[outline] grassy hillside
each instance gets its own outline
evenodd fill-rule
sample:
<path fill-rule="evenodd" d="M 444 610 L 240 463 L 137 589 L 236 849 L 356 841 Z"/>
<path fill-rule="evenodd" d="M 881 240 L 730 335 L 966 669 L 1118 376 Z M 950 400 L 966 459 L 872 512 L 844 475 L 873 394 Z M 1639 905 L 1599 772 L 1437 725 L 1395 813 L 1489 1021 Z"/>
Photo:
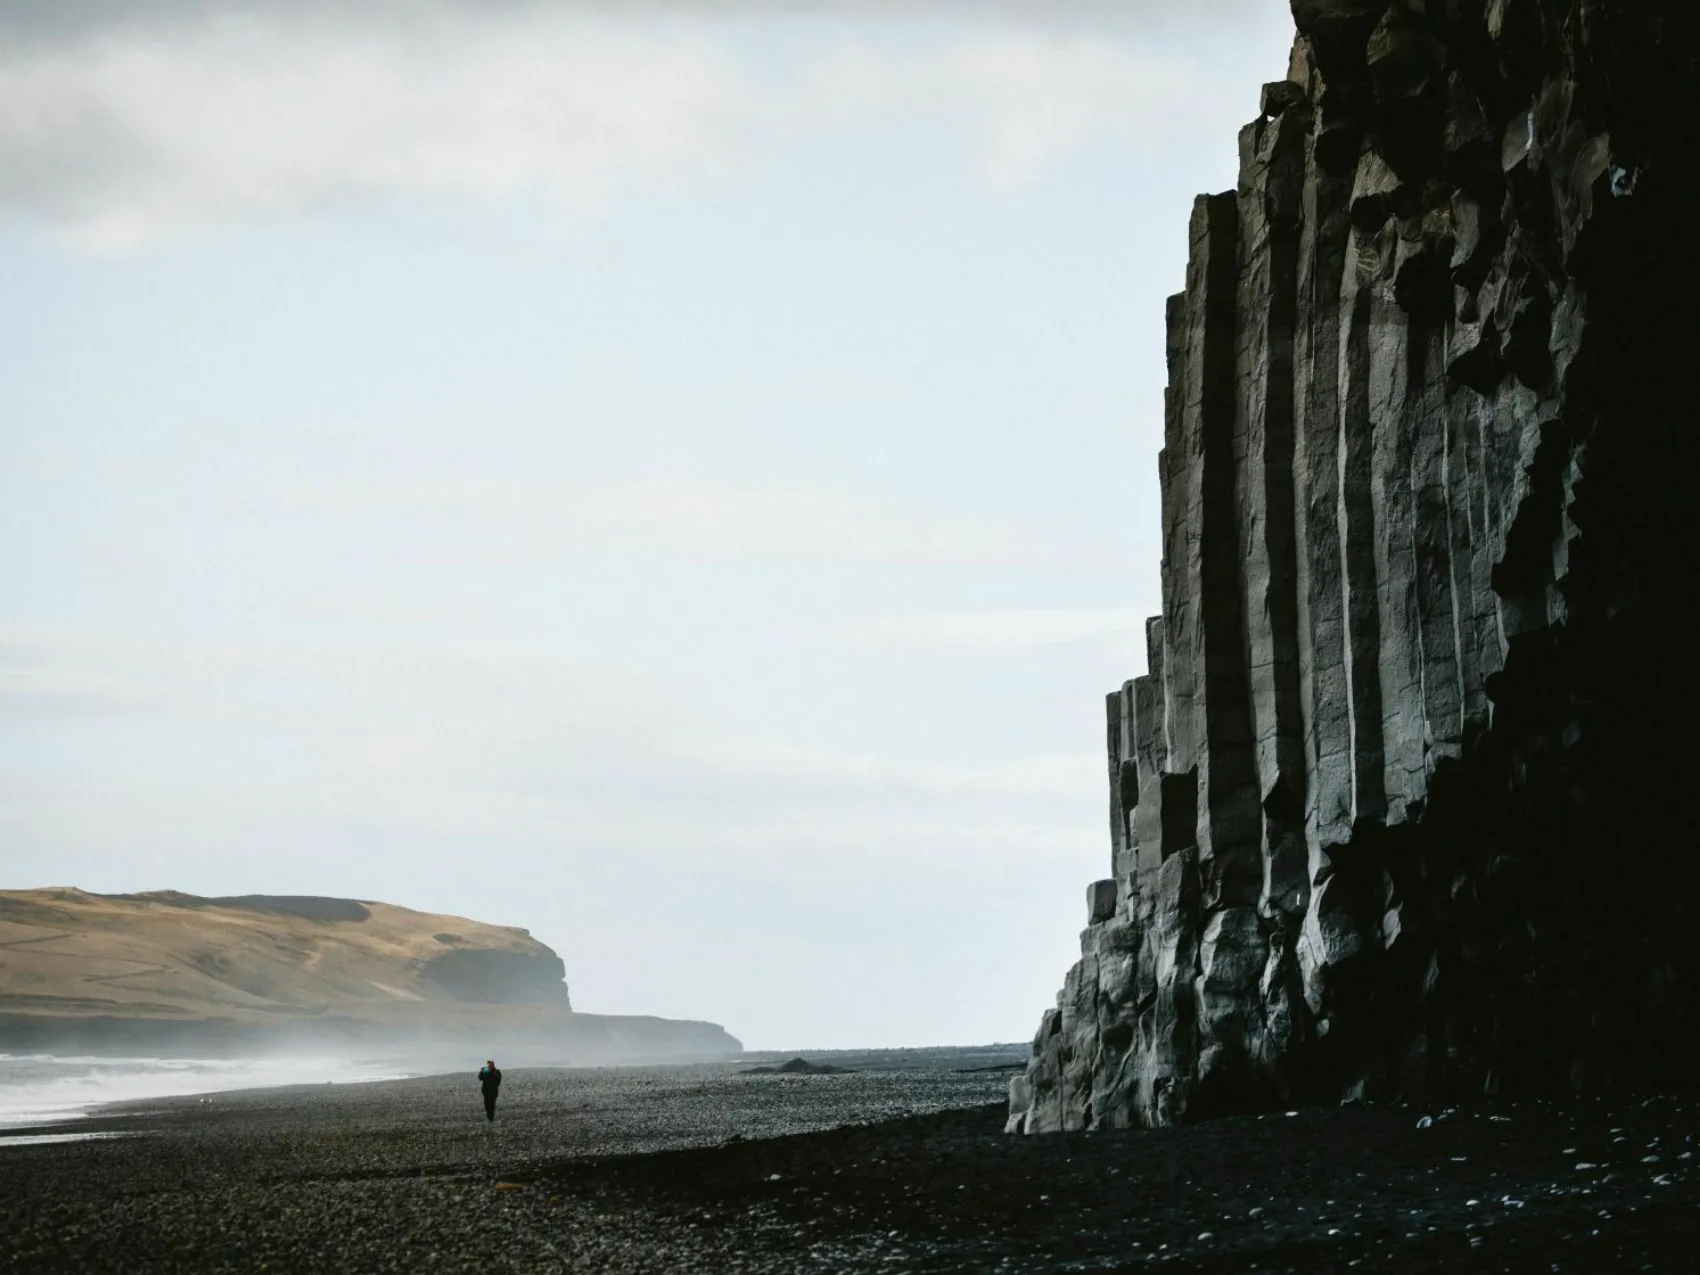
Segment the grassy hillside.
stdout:
<path fill-rule="evenodd" d="M 66 888 L 0 892 L 0 1012 L 29 1014 L 122 1016 L 126 1018 L 266 1018 L 335 1014 L 390 1018 L 392 1009 L 407 1005 L 532 1004 L 562 1011 L 570 1008 L 560 956 L 522 930 L 373 902 L 306 897 L 256 896 L 210 899 L 166 891 L 134 895 L 100 895 Z"/>
<path fill-rule="evenodd" d="M 707 1060 L 737 1055 L 742 1045 L 715 1023 L 573 1012 L 559 955 L 524 930 L 368 901 L 301 896 L 199 897 L 168 891 L 131 895 L 98 895 L 70 888 L 0 892 L 0 1051 L 201 1056 L 329 1049 L 419 1059 L 482 1057 L 493 1051 L 513 1061 L 565 1065 Z"/>

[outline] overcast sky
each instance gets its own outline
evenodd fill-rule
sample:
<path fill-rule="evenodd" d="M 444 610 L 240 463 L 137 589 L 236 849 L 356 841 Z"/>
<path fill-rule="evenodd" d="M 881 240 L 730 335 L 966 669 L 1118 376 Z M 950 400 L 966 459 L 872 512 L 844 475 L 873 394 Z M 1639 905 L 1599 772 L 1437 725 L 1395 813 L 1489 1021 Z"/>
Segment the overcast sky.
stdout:
<path fill-rule="evenodd" d="M 1291 26 L 1283 0 L 1037 4 L 479 3 L 157 3 L 0 1 L 0 885 L 350 895 L 524 926 L 562 953 L 579 1009 L 714 1019 L 756 1048 L 986 1042 L 1029 1037 L 1076 953 L 1087 883 L 1108 873 L 1102 696 L 1143 669 L 1141 618 L 1156 610 L 1163 297 L 1181 287 L 1192 196 L 1233 185 L 1237 130 L 1284 67 Z"/>

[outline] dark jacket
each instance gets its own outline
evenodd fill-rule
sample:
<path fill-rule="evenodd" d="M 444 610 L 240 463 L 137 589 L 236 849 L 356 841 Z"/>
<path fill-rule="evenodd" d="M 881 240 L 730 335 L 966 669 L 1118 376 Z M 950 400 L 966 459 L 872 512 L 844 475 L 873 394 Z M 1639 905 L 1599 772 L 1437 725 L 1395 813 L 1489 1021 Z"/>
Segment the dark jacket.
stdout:
<path fill-rule="evenodd" d="M 480 1069 L 478 1076 L 481 1088 L 485 1096 L 494 1097 L 498 1092 L 502 1078 L 502 1072 L 497 1068 L 487 1066 Z"/>

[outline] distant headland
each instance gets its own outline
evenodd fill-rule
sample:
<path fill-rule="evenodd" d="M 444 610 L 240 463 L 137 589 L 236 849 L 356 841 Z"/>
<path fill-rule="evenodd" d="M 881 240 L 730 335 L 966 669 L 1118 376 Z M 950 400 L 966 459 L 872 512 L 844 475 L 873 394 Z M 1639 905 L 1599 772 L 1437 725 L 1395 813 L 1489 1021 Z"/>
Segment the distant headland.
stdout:
<path fill-rule="evenodd" d="M 522 929 L 414 910 L 382 902 L 311 896 L 252 895 L 206 898 L 168 890 L 135 894 L 96 894 L 73 888 L 0 891 L 0 1035 L 9 1051 L 209 1055 L 308 1049 L 429 1056 L 501 1050 L 510 1058 L 561 1064 L 701 1060 L 736 1056 L 742 1045 L 717 1024 L 636 1016 L 589 1015 L 573 1012 L 561 956 Z"/>

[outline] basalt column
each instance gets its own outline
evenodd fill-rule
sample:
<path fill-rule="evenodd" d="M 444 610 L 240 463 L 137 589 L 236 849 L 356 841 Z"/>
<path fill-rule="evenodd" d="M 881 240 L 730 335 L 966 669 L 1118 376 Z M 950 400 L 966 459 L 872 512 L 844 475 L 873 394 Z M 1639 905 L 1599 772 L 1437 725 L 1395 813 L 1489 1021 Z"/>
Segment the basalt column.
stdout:
<path fill-rule="evenodd" d="M 1689 7 L 1622 0 L 1292 0 L 1298 32 L 1286 79 L 1264 86 L 1261 117 L 1241 134 L 1238 188 L 1196 202 L 1184 291 L 1169 300 L 1165 445 L 1158 459 L 1163 614 L 1147 626 L 1146 670 L 1107 698 L 1112 875 L 1090 887 L 1082 952 L 1012 1089 L 1012 1131 L 1151 1124 L 1299 1101 L 1695 1084 L 1700 1030 L 1700 835 L 1687 793 L 1700 769 L 1700 468 L 1700 276 L 1696 249 L 1700 39 Z"/>

